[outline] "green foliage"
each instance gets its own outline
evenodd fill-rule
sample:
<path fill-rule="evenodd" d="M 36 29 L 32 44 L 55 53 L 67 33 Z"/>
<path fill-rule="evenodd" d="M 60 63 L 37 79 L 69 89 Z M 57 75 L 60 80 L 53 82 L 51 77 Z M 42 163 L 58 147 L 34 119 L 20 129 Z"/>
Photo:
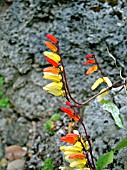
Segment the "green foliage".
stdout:
<path fill-rule="evenodd" d="M 51 158 L 47 158 L 45 161 L 43 166 L 41 170 L 54 170 L 52 160 Z"/>
<path fill-rule="evenodd" d="M 124 128 L 122 119 L 121 119 L 118 107 L 113 103 L 112 102 L 108 102 L 106 101 L 103 106 L 103 109 L 106 110 L 111 113 L 111 114 L 115 121 L 115 124 L 120 128 Z"/>
<path fill-rule="evenodd" d="M 56 114 L 53 115 L 50 119 L 50 120 L 55 121 L 59 120 L 60 119 L 60 115 L 56 113 Z"/>
<path fill-rule="evenodd" d="M 127 147 L 127 137 L 123 139 L 117 146 L 114 150 L 112 150 L 109 152 L 105 154 L 100 156 L 97 161 L 97 169 L 95 170 L 102 170 L 102 168 L 106 167 L 108 165 L 113 162 L 114 154 L 116 151 L 122 148 Z"/>
<path fill-rule="evenodd" d="M 0 76 L 0 84 L 3 84 L 4 82 L 4 78 Z"/>
<path fill-rule="evenodd" d="M 114 150 L 114 152 L 124 147 L 127 147 L 127 137 L 123 139 L 117 146 Z"/>
<path fill-rule="evenodd" d="M 4 94 L 4 90 L 3 90 L 2 86 L 4 82 L 4 78 L 0 76 L 0 86 L 1 84 L 0 93 L 0 110 L 3 108 L 9 108 L 10 106 L 8 103 L 8 98 L 2 98 L 3 94 Z"/>
<path fill-rule="evenodd" d="M 54 134 L 55 130 L 54 132 L 55 125 L 55 121 L 59 120 L 60 119 L 60 115 L 59 114 L 55 114 L 47 121 L 46 122 L 44 125 L 45 129 L 51 133 L 52 134 Z"/>
<path fill-rule="evenodd" d="M 97 169 L 95 170 L 102 170 L 102 168 L 104 168 L 108 165 L 113 162 L 114 152 L 112 151 L 109 152 L 103 155 L 101 155 L 97 161 Z"/>

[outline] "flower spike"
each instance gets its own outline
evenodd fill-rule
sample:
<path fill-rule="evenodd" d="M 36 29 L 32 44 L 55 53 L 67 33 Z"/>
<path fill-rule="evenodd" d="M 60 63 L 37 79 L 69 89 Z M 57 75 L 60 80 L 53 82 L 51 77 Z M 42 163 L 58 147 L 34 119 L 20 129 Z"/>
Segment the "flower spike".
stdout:
<path fill-rule="evenodd" d="M 58 42 L 57 38 L 51 34 L 47 34 L 46 37 L 47 38 L 52 42 L 55 44 Z"/>

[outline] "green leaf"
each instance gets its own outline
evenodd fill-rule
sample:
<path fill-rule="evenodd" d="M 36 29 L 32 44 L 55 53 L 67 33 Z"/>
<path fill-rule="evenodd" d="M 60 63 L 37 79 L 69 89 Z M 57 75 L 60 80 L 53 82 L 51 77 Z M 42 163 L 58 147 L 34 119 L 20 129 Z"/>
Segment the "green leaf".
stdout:
<path fill-rule="evenodd" d="M 115 124 L 120 128 L 124 128 L 123 123 L 121 119 L 118 107 L 113 103 L 111 102 L 107 103 L 106 102 L 103 106 L 103 109 L 106 110 L 111 113 L 111 114 L 115 121 Z"/>
<path fill-rule="evenodd" d="M 103 104 L 107 103 L 106 104 L 110 102 L 109 100 L 103 100 L 105 99 L 101 100 L 101 103 Z"/>
<path fill-rule="evenodd" d="M 4 91 L 2 90 L 0 90 L 0 95 L 1 97 L 4 93 Z"/>
<path fill-rule="evenodd" d="M 41 170 L 54 170 L 54 168 L 53 163 L 51 158 L 47 158 L 45 161 L 43 166 Z"/>
<path fill-rule="evenodd" d="M 123 139 L 117 146 L 114 150 L 114 153 L 117 149 L 118 150 L 122 148 L 127 147 L 127 137 Z"/>
<path fill-rule="evenodd" d="M 102 168 L 106 168 L 105 167 L 113 162 L 114 154 L 114 152 L 112 151 L 109 152 L 103 155 L 101 155 L 97 161 L 97 169 L 95 170 L 102 170 Z"/>
<path fill-rule="evenodd" d="M 4 98 L 0 99 L 0 109 L 5 108 L 9 108 L 10 106 L 8 103 L 8 98 Z"/>
<path fill-rule="evenodd" d="M 3 84 L 4 82 L 4 78 L 0 76 L 0 84 Z"/>
<path fill-rule="evenodd" d="M 50 120 L 55 121 L 59 120 L 60 119 L 60 115 L 56 113 L 56 114 L 53 115 L 50 119 Z"/>

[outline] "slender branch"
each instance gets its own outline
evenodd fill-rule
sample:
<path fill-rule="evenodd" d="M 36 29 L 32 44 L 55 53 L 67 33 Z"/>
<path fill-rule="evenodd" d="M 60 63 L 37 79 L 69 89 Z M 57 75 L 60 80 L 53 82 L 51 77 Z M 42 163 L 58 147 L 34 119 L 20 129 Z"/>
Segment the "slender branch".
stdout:
<path fill-rule="evenodd" d="M 107 89 L 102 92 L 100 92 L 96 94 L 83 103 L 78 105 L 79 106 L 74 106 L 78 108 L 81 107 L 82 107 L 82 106 L 87 104 L 98 96 L 106 92 L 107 91 L 112 89 L 113 88 L 121 87 L 122 86 L 126 84 L 127 84 L 127 82 L 125 82 L 118 86 L 115 86 L 115 84 L 116 84 L 120 81 L 116 81 L 118 82 L 115 82 L 112 86 L 107 88 Z"/>

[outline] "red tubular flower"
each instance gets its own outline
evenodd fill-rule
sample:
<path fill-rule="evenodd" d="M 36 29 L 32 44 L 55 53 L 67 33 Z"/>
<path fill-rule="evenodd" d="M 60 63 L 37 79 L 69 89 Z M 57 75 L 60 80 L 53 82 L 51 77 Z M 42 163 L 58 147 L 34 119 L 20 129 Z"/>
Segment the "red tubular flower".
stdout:
<path fill-rule="evenodd" d="M 85 66 L 89 64 L 94 64 L 95 62 L 95 60 L 88 60 L 85 62 L 84 63 Z"/>
<path fill-rule="evenodd" d="M 51 51 L 56 52 L 57 52 L 57 50 L 56 46 L 51 43 L 52 42 L 44 41 L 45 44 Z"/>
<path fill-rule="evenodd" d="M 87 75 L 91 74 L 96 71 L 98 70 L 98 66 L 95 65 L 95 66 L 90 67 L 87 71 L 86 73 Z"/>
<path fill-rule="evenodd" d="M 89 54 L 85 57 L 88 58 L 93 58 L 93 55 L 91 54 Z"/>
<path fill-rule="evenodd" d="M 46 61 L 47 61 L 52 65 L 56 67 L 58 67 L 58 63 L 51 59 L 47 57 L 46 56 Z"/>
<path fill-rule="evenodd" d="M 55 67 L 46 67 L 48 68 L 44 68 L 43 71 L 44 72 L 49 72 L 55 74 L 59 74 L 59 73 L 61 70 L 59 68 Z"/>
<path fill-rule="evenodd" d="M 61 110 L 67 114 L 68 116 L 69 117 L 75 120 L 75 121 L 79 121 L 80 117 L 77 115 L 75 115 L 74 111 L 69 109 L 70 108 L 62 107 L 61 106 Z"/>
<path fill-rule="evenodd" d="M 75 144 L 78 140 L 78 135 L 71 133 L 70 133 L 65 136 L 60 138 L 59 140 L 65 142 L 72 144 Z"/>
<path fill-rule="evenodd" d="M 52 42 L 55 44 L 58 42 L 57 38 L 55 37 L 51 34 L 47 34 L 46 37 L 47 38 Z"/>

